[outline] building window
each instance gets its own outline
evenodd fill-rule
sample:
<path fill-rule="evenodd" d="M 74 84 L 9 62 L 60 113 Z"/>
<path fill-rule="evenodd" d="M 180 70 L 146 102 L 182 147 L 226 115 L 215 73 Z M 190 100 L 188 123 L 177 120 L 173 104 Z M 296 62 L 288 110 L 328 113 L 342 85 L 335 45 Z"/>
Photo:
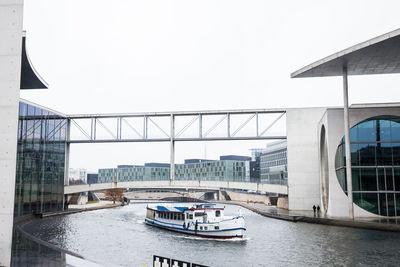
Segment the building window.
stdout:
<path fill-rule="evenodd" d="M 380 116 L 368 119 L 352 127 L 350 131 L 350 141 L 352 172 L 353 199 L 354 203 L 365 210 L 378 215 L 387 216 L 400 216 L 400 118 L 392 116 Z M 335 165 L 338 182 L 347 195 L 347 189 L 345 149 L 344 138 L 338 147 L 335 158 Z"/>

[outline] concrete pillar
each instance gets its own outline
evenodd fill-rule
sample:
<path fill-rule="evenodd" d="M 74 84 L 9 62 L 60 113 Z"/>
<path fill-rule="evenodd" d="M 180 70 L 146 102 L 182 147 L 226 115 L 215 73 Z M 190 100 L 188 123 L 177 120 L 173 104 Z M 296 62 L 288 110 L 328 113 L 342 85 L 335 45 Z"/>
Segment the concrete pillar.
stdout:
<path fill-rule="evenodd" d="M 344 121 L 345 139 L 345 143 L 346 165 L 347 187 L 348 194 L 349 216 L 352 219 L 354 219 L 353 201 L 352 188 L 352 182 L 351 159 L 350 133 L 349 124 L 349 119 L 348 96 L 348 79 L 347 67 L 343 67 L 343 86 L 344 108 Z"/>
<path fill-rule="evenodd" d="M 68 186 L 69 184 L 69 169 L 70 151 L 70 143 L 68 142 L 70 139 L 71 126 L 71 122 L 70 119 L 67 119 L 67 125 L 66 123 L 67 128 L 66 131 L 66 135 L 65 154 L 65 161 L 64 180 L 64 185 Z"/>
<path fill-rule="evenodd" d="M 175 132 L 175 119 L 173 114 L 171 114 L 170 135 L 170 181 L 174 181 L 175 175 L 175 153 L 175 142 L 174 138 Z"/>
<path fill-rule="evenodd" d="M 0 213 L 0 266 L 9 266 L 11 259 L 12 231 L 13 227 L 14 202 L 16 173 L 17 139 L 18 123 L 19 100 L 21 65 L 22 37 L 23 7 L 23 0 L 4 0 L 0 2 L 0 38 L 1 42 L 0 49 L 0 116 L 1 120 L 0 127 L 0 194 L 1 198 Z"/>

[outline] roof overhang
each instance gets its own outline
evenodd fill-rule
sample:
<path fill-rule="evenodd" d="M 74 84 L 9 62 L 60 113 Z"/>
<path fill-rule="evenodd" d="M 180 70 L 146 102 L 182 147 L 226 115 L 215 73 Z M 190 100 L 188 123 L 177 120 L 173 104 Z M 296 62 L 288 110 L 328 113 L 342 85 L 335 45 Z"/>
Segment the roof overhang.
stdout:
<path fill-rule="evenodd" d="M 48 85 L 45 81 L 37 72 L 33 66 L 29 58 L 26 48 L 26 34 L 27 33 L 23 32 L 22 46 L 21 65 L 20 90 L 33 89 L 48 89 Z"/>
<path fill-rule="evenodd" d="M 296 71 L 291 74 L 291 78 L 314 77 L 343 76 L 343 68 L 347 68 L 347 75 L 389 74 L 396 73 L 400 73 L 400 29 L 398 29 L 374 38 L 351 47 L 317 61 Z"/>

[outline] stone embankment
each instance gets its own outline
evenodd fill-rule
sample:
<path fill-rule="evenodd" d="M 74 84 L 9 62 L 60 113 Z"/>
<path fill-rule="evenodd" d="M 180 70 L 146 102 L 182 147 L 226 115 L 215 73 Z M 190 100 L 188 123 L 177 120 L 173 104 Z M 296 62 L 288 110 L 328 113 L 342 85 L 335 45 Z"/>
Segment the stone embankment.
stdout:
<path fill-rule="evenodd" d="M 264 216 L 276 219 L 284 220 L 294 222 L 298 222 L 320 224 L 334 226 L 357 228 L 367 229 L 372 230 L 389 231 L 394 232 L 400 232 L 400 224 L 396 224 L 396 222 L 389 219 L 385 219 L 379 220 L 371 219 L 359 218 L 352 220 L 344 218 L 331 218 L 316 214 L 315 216 L 312 212 L 307 211 L 294 213 L 287 210 L 280 209 L 273 206 L 268 206 L 254 203 L 250 204 L 245 202 L 231 201 L 220 201 L 221 203 L 238 205 Z"/>
<path fill-rule="evenodd" d="M 70 214 L 79 212 L 96 210 L 101 209 L 118 207 L 121 206 L 121 202 L 116 202 L 115 204 L 111 201 L 98 201 L 100 202 L 80 205 L 69 205 L 68 210 L 56 212 L 40 214 L 42 215 L 39 216 L 43 218 L 48 217 L 62 215 Z"/>

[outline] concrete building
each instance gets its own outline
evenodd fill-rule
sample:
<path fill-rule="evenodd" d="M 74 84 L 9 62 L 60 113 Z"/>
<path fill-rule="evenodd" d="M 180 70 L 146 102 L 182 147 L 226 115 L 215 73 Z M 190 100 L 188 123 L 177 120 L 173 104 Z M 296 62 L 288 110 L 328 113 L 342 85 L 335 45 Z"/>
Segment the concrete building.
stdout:
<path fill-rule="evenodd" d="M 119 165 L 118 168 L 99 169 L 98 178 L 99 183 L 105 183 L 115 181 L 147 181 L 166 180 L 170 180 L 170 169 L 168 164 L 160 163 L 146 163 L 145 166 L 127 165 Z"/>
<path fill-rule="evenodd" d="M 295 109 L 297 116 L 293 116 L 294 122 L 288 120 L 288 143 L 287 148 L 288 158 L 288 182 L 289 210 L 310 210 L 313 205 L 320 205 L 322 209 L 327 215 L 337 217 L 348 217 L 348 188 L 346 170 L 346 161 L 343 119 L 343 108 L 311 108 L 309 109 Z M 351 105 L 349 115 L 350 131 L 352 186 L 352 192 L 354 204 L 354 217 L 400 216 L 400 103 L 398 104 L 375 104 Z M 307 127 L 296 127 L 300 123 L 307 123 Z M 291 132 L 296 131 L 296 136 Z"/>
<path fill-rule="evenodd" d="M 240 160 L 224 160 L 206 161 L 202 161 L 197 163 L 175 164 L 175 180 L 194 180 L 217 181 L 247 181 L 248 179 L 246 168 L 249 161 L 243 161 L 243 159 L 248 159 L 248 157 L 241 157 Z M 220 159 L 231 158 L 231 156 L 225 157 L 221 155 Z"/>
<path fill-rule="evenodd" d="M 274 184 L 287 185 L 288 178 L 287 167 L 287 144 L 286 140 L 282 140 L 268 144 L 267 147 L 260 156 L 260 183 Z"/>
<path fill-rule="evenodd" d="M 400 29 L 399 29 L 353 46 L 311 64 L 293 73 L 292 78 L 310 77 L 343 76 L 343 86 L 344 108 L 291 109 L 287 111 L 287 138 L 289 197 L 289 210 L 310 210 L 313 205 L 321 205 L 323 211 L 330 216 L 361 217 L 400 216 L 400 188 L 399 163 L 400 159 L 399 148 L 400 133 L 399 129 L 400 103 L 376 104 L 363 104 L 348 106 L 348 75 L 356 75 L 400 73 Z"/>
<path fill-rule="evenodd" d="M 249 157 L 237 156 L 220 156 L 225 160 L 205 160 L 195 159 L 185 160 L 185 164 L 175 164 L 175 180 L 193 180 L 216 181 L 236 181 L 240 182 L 249 181 Z M 127 165 L 121 165 L 117 168 L 103 169 L 99 169 L 99 182 L 102 183 L 114 181 L 145 181 L 168 180 L 170 179 L 170 165 L 163 163 L 147 163 L 143 166 Z"/>

